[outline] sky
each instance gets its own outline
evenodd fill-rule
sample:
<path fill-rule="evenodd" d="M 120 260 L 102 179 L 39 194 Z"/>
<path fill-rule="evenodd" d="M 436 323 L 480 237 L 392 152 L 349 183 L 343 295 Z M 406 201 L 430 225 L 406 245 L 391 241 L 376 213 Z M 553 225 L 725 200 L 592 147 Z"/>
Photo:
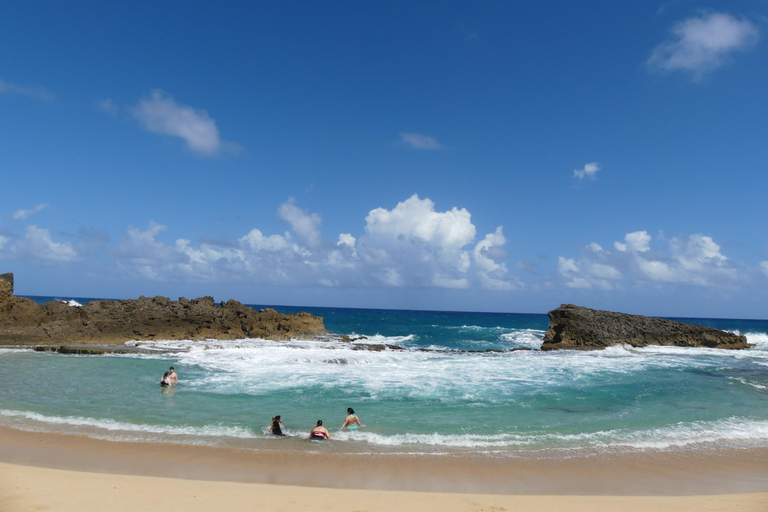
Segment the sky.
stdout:
<path fill-rule="evenodd" d="M 639 314 L 692 317 L 768 318 L 768 229 L 765 210 L 768 187 L 768 0 L 708 1 L 288 2 L 113 2 L 6 0 L 0 8 L 0 272 L 14 272 L 18 295 L 130 298 L 146 296 L 233 298 L 250 304 L 541 313 L 566 303 Z"/>

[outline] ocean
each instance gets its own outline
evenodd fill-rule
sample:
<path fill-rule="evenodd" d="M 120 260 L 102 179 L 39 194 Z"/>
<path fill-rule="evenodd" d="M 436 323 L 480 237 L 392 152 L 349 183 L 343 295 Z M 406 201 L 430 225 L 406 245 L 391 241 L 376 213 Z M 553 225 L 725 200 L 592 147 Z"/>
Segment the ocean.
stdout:
<path fill-rule="evenodd" d="M 163 341 L 141 342 L 152 353 L 79 356 L 0 348 L 0 425 L 26 430 L 76 434 L 102 439 L 223 446 L 249 450 L 300 450 L 309 452 L 441 454 L 448 456 L 468 453 L 496 457 L 556 458 L 630 452 L 768 448 L 768 320 L 678 319 L 745 334 L 754 347 L 744 351 L 665 347 L 614 347 L 600 351 L 537 351 L 549 323 L 546 314 L 468 313 L 270 306 L 285 314 L 306 311 L 323 317 L 327 330 L 359 339 L 351 344 L 324 340 L 278 342 L 258 339 L 230 341 Z M 321 418 L 332 434 L 331 442 L 307 441 L 307 433 Z M 339 431 L 348 407 L 353 407 L 364 425 L 359 431 Z M 160 388 L 160 376 L 172 365 L 181 379 L 174 388 Z M 355 344 L 392 343 L 406 350 L 354 350 Z M 272 417 L 280 414 L 286 438 L 278 438 L 267 433 Z M 53 297 L 30 297 L 41 303 Z M 84 303 L 90 299 L 62 298 Z"/>

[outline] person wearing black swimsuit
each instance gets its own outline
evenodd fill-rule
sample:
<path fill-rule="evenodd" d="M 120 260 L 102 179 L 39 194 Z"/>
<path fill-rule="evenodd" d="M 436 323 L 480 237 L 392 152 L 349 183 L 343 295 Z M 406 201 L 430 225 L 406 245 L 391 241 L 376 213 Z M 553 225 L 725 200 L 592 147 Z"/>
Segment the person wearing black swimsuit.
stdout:
<path fill-rule="evenodd" d="M 281 425 L 281 417 L 282 416 L 278 415 L 273 418 L 272 417 L 271 433 L 274 435 L 280 436 L 284 436 L 286 435 L 282 432 Z"/>

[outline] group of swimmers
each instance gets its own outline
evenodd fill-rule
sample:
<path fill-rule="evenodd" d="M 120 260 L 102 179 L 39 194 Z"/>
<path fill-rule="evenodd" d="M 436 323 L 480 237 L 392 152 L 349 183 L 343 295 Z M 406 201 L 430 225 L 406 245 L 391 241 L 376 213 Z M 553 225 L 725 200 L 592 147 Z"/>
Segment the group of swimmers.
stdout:
<path fill-rule="evenodd" d="M 346 417 L 340 429 L 355 430 L 362 426 L 359 418 L 352 408 L 348 408 Z M 309 439 L 314 440 L 325 440 L 331 438 L 329 431 L 323 425 L 323 420 L 317 420 L 317 425 L 309 432 Z M 178 376 L 175 371 L 174 367 L 170 367 L 164 374 L 160 381 L 161 387 L 169 387 L 178 384 Z M 270 430 L 273 435 L 285 436 L 281 427 L 282 419 L 279 414 L 272 419 L 272 423 Z"/>
<path fill-rule="evenodd" d="M 317 420 L 316 426 L 309 432 L 309 440 L 327 440 L 331 439 L 330 434 L 326 427 L 323 426 L 323 420 Z M 347 408 L 347 415 L 340 429 L 355 430 L 362 426 L 358 416 L 357 416 L 352 408 Z M 286 435 L 282 432 L 281 424 L 282 420 L 279 414 L 272 419 L 272 423 L 270 430 L 273 435 L 284 436 Z"/>

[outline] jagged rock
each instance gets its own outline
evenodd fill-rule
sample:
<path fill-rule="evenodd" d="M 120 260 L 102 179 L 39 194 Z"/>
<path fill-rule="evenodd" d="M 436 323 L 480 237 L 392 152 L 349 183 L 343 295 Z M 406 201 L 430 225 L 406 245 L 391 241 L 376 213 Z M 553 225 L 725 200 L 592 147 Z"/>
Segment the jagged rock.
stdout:
<path fill-rule="evenodd" d="M 12 296 L 12 286 L 3 285 L 8 279 L 0 279 L 0 344 L 45 345 L 67 343 L 114 344 L 134 340 L 171 339 L 187 339 L 198 340 L 209 339 L 230 340 L 248 338 L 260 338 L 276 340 L 311 337 L 327 333 L 322 318 L 302 312 L 295 315 L 283 315 L 272 309 L 256 311 L 233 299 L 218 306 L 210 296 L 191 300 L 181 298 L 175 302 L 165 297 L 142 297 L 138 299 L 113 301 L 107 300 L 89 302 L 82 307 L 73 307 L 61 302 L 49 302 L 40 306 L 28 299 Z M 10 299 L 3 299 L 9 287 L 11 291 Z"/>
<path fill-rule="evenodd" d="M 4 274 L 0 274 L 0 311 L 4 310 L 3 309 L 5 304 L 9 303 L 13 299 L 14 283 L 13 273 L 6 273 Z"/>
<path fill-rule="evenodd" d="M 548 313 L 550 319 L 549 328 L 543 339 L 542 350 L 568 349 L 599 349 L 620 344 L 626 344 L 636 347 L 654 345 L 735 349 L 743 349 L 751 346 L 743 335 L 738 335 L 712 328 L 665 319 L 590 309 L 569 304 L 564 304 Z"/>

